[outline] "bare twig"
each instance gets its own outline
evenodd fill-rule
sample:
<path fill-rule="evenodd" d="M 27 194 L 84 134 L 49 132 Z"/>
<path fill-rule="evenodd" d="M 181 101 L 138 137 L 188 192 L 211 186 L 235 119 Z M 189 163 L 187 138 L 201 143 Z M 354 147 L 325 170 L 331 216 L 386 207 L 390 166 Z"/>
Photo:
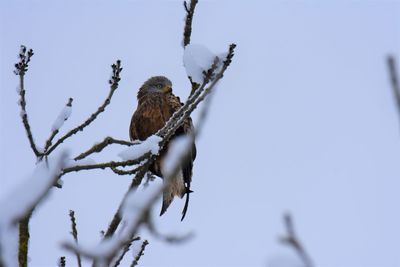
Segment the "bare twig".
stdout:
<path fill-rule="evenodd" d="M 295 232 L 292 218 L 290 214 L 285 214 L 284 217 L 284 222 L 287 233 L 286 236 L 280 238 L 281 242 L 284 244 L 291 246 L 297 253 L 303 262 L 306 267 L 312 267 L 314 266 L 312 261 L 301 242 L 298 238 Z"/>
<path fill-rule="evenodd" d="M 42 152 L 38 150 L 33 137 L 26 110 L 25 88 L 24 85 L 24 76 L 28 70 L 28 66 L 31 58 L 34 54 L 32 49 L 27 50 L 26 46 L 21 45 L 21 49 L 19 55 L 20 61 L 15 64 L 15 68 L 14 73 L 19 76 L 19 85 L 18 92 L 20 96 L 19 104 L 21 108 L 21 112 L 20 113 L 25 130 L 32 150 L 37 158 L 42 155 Z"/>
<path fill-rule="evenodd" d="M 55 144 L 50 147 L 46 152 L 45 155 L 48 155 L 62 143 L 68 138 L 80 131 L 81 131 L 95 120 L 100 113 L 104 112 L 105 109 L 109 104 L 114 93 L 118 87 L 120 79 L 120 72 L 122 71 L 121 62 L 120 60 L 117 60 L 115 64 L 112 64 L 112 68 L 113 74 L 110 80 L 109 79 L 110 87 L 110 91 L 107 97 L 101 106 L 84 122 L 78 126 L 71 130 L 59 139 L 57 140 Z"/>
<path fill-rule="evenodd" d="M 72 228 L 71 235 L 72 235 L 74 239 L 76 244 L 78 244 L 78 235 L 76 222 L 75 213 L 72 209 L 71 211 L 70 209 L 69 214 L 71 222 L 71 230 Z M 79 253 L 75 253 L 75 254 L 77 258 L 77 262 L 79 267 L 83 266 L 82 265 L 81 262 L 81 258 Z"/>
<path fill-rule="evenodd" d="M 104 163 L 92 164 L 82 165 L 78 165 L 70 167 L 64 168 L 61 173 L 59 177 L 71 172 L 75 172 L 84 170 L 103 169 L 109 168 L 112 169 L 118 167 L 123 167 L 137 165 L 148 159 L 152 156 L 151 152 L 148 152 L 137 158 L 132 160 L 120 161 L 119 162 L 113 161 L 108 162 Z"/>
<path fill-rule="evenodd" d="M 131 242 L 128 243 L 121 252 L 121 253 L 117 259 L 116 258 L 114 265 L 112 266 L 116 267 L 119 266 L 119 265 L 121 262 L 126 253 L 128 252 L 133 242 L 136 241 L 140 240 L 140 237 L 136 237 L 132 239 Z"/>
<path fill-rule="evenodd" d="M 65 256 L 61 256 L 63 257 L 60 257 L 58 266 L 61 267 L 65 267 L 66 265 L 66 263 Z"/>
<path fill-rule="evenodd" d="M 391 85 L 393 93 L 396 103 L 397 109 L 400 116 L 400 89 L 398 75 L 396 65 L 396 61 L 394 56 L 390 55 L 387 58 L 388 71 L 389 71 Z"/>
<path fill-rule="evenodd" d="M 98 153 L 102 151 L 103 149 L 109 145 L 113 144 L 117 144 L 121 145 L 130 146 L 141 143 L 139 142 L 130 142 L 123 140 L 118 140 L 111 137 L 106 137 L 103 141 L 94 145 L 88 150 L 87 151 L 82 153 L 73 159 L 76 160 L 80 160 L 94 153 Z"/>
<path fill-rule="evenodd" d="M 192 30 L 192 24 L 195 8 L 198 2 L 198 0 L 192 0 L 190 1 L 190 5 L 188 8 L 188 5 L 186 1 L 183 2 L 184 8 L 187 14 L 186 16 L 185 23 L 183 38 L 183 44 L 184 48 L 186 46 L 190 43 L 190 41 Z"/>
<path fill-rule="evenodd" d="M 57 134 L 59 131 L 59 129 L 54 129 L 51 134 L 49 138 L 47 140 L 45 144 L 44 152 L 45 154 L 47 150 L 51 145 L 54 138 Z M 69 98 L 69 99 L 66 105 L 68 107 L 72 107 L 73 98 Z"/>
<path fill-rule="evenodd" d="M 140 166 L 133 169 L 129 170 L 121 170 L 115 167 L 111 167 L 110 169 L 116 174 L 121 175 L 134 175 L 139 170 Z"/>
<path fill-rule="evenodd" d="M 142 256 L 144 255 L 144 251 L 146 247 L 149 243 L 147 240 L 144 240 L 141 246 L 141 248 L 137 255 L 135 257 L 131 265 L 131 267 L 137 266 L 139 261 L 141 257 Z"/>

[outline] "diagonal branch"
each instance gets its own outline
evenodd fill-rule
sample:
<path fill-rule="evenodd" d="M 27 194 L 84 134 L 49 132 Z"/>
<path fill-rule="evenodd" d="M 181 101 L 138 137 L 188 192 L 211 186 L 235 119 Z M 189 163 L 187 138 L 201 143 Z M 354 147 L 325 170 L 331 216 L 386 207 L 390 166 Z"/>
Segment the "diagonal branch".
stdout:
<path fill-rule="evenodd" d="M 306 267 L 312 267 L 314 266 L 312 261 L 310 257 L 306 251 L 303 245 L 296 235 L 292 218 L 290 214 L 285 214 L 284 217 L 284 222 L 287 233 L 287 235 L 281 238 L 281 242 L 287 245 L 292 247 L 297 253 L 303 262 Z"/>
<path fill-rule="evenodd" d="M 387 64 L 390 77 L 390 80 L 393 93 L 394 97 L 396 102 L 397 110 L 400 116 L 400 88 L 398 76 L 396 66 L 396 61 L 394 57 L 394 56 L 388 56 L 387 59 Z"/>
<path fill-rule="evenodd" d="M 51 134 L 49 138 L 47 140 L 45 144 L 45 146 L 44 151 L 46 152 L 51 145 L 54 138 L 58 133 L 59 131 L 59 127 L 58 129 L 57 127 L 53 129 Z M 68 103 L 67 101 L 66 107 L 72 107 L 73 98 L 69 98 Z M 67 117 L 64 119 L 66 120 L 69 118 Z"/>
<path fill-rule="evenodd" d="M 120 73 L 122 70 L 121 65 L 121 61 L 117 60 L 115 64 L 112 64 L 113 75 L 109 81 L 110 85 L 110 91 L 107 97 L 101 106 L 84 122 L 78 126 L 71 130 L 59 139 L 57 140 L 55 144 L 50 147 L 45 153 L 45 155 L 48 155 L 62 143 L 68 138 L 80 131 L 81 131 L 95 120 L 100 113 L 104 112 L 106 107 L 110 104 L 112 96 L 118 87 L 120 79 Z"/>
<path fill-rule="evenodd" d="M 139 251 L 136 256 L 135 256 L 133 261 L 131 265 L 130 266 L 132 267 L 137 266 L 139 261 L 141 257 L 142 256 L 144 255 L 144 251 L 146 247 L 149 243 L 147 240 L 144 240 Z"/>

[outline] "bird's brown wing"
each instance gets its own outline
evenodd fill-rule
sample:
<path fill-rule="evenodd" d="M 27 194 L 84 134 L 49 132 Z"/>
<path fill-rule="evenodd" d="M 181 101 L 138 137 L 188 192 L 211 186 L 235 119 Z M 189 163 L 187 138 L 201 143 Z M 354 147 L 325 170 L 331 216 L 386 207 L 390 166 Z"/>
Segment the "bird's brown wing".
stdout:
<path fill-rule="evenodd" d="M 130 129 L 130 136 L 131 140 L 140 140 L 142 141 L 154 134 L 165 125 L 166 121 L 171 117 L 172 113 L 164 94 L 157 94 L 153 93 L 145 97 L 139 103 L 137 109 L 134 113 L 131 120 Z M 165 154 L 165 150 L 162 150 L 159 157 L 149 168 L 149 170 L 156 175 L 163 178 L 161 171 L 161 157 Z"/>
<path fill-rule="evenodd" d="M 144 140 L 155 133 L 164 126 L 166 122 L 170 117 L 172 115 L 171 110 L 165 97 L 163 94 L 150 94 L 141 101 L 140 101 L 138 106 L 132 117 L 130 127 L 130 137 L 132 141 L 137 139 Z"/>
<path fill-rule="evenodd" d="M 193 139 L 193 143 L 191 147 L 187 157 L 183 161 L 181 164 L 182 176 L 185 187 L 184 194 L 179 197 L 183 197 L 186 193 L 186 199 L 184 207 L 182 212 L 182 216 L 181 220 L 183 220 L 186 214 L 188 206 L 189 200 L 189 194 L 192 192 L 190 188 L 192 177 L 193 162 L 194 162 L 196 155 L 196 147 Z M 176 131 L 174 135 L 171 138 L 171 140 L 181 135 L 186 135 L 193 134 L 194 130 L 192 120 L 189 116 L 183 123 Z M 180 109 L 183 104 L 180 101 L 179 97 L 176 96 L 169 93 L 168 98 L 168 102 L 171 109 L 171 113 L 173 113 Z M 163 202 L 163 206 L 161 212 L 161 214 L 165 212 L 168 207 L 170 203 Z"/>

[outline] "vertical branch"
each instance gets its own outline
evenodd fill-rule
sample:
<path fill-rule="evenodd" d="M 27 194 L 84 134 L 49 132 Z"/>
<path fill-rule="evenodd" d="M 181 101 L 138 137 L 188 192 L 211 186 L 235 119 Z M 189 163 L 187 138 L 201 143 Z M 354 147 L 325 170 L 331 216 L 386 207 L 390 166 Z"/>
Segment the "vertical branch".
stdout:
<path fill-rule="evenodd" d="M 19 222 L 19 243 L 18 256 L 19 266 L 22 267 L 26 267 L 28 263 L 28 247 L 30 235 L 29 230 L 29 223 L 32 213 L 31 211 L 28 215 Z"/>
<path fill-rule="evenodd" d="M 281 238 L 281 242 L 292 247 L 297 253 L 306 267 L 312 267 L 314 266 L 312 261 L 301 242 L 298 238 L 295 232 L 294 226 L 292 218 L 290 214 L 285 214 L 284 217 L 284 222 L 287 234 L 283 237 Z"/>
<path fill-rule="evenodd" d="M 186 0 L 183 3 L 185 11 L 186 11 L 186 16 L 184 29 L 183 38 L 183 44 L 184 48 L 188 45 L 189 45 L 191 40 L 192 26 L 193 19 L 195 8 L 198 2 L 198 0 L 191 0 L 189 7 Z M 188 77 L 189 80 L 192 86 L 191 92 L 190 96 L 191 95 L 198 89 L 200 85 L 194 82 L 191 77 Z"/>
<path fill-rule="evenodd" d="M 144 256 L 144 251 L 146 247 L 149 243 L 147 240 L 144 240 L 138 253 L 135 257 L 131 265 L 131 267 L 137 266 L 140 259 L 143 254 Z"/>
<path fill-rule="evenodd" d="M 188 5 L 186 1 L 183 2 L 184 8 L 187 14 L 186 15 L 184 31 L 183 38 L 183 46 L 186 47 L 190 42 L 192 30 L 192 24 L 195 8 L 198 2 L 198 0 L 192 0 L 190 1 L 190 5 L 188 8 Z"/>
<path fill-rule="evenodd" d="M 34 54 L 32 49 L 27 50 L 26 46 L 21 45 L 21 49 L 19 55 L 20 61 L 15 64 L 15 68 L 14 73 L 19 76 L 19 83 L 18 92 L 20 96 L 19 104 L 21 108 L 21 112 L 20 113 L 25 130 L 32 150 L 36 157 L 40 157 L 42 154 L 38 149 L 36 145 L 33 137 L 26 110 L 25 88 L 24 87 L 24 76 L 28 70 L 28 66 L 31 58 Z"/>
<path fill-rule="evenodd" d="M 397 110 L 400 117 L 400 89 L 396 66 L 396 61 L 394 57 L 394 56 L 389 55 L 387 58 L 388 71 L 389 71 L 391 85 L 394 97 L 396 102 Z"/>
<path fill-rule="evenodd" d="M 74 239 L 76 244 L 78 244 L 78 235 L 76 222 L 75 213 L 73 210 L 70 210 L 69 214 L 71 222 L 71 226 L 72 230 L 71 233 Z M 83 266 L 82 265 L 81 262 L 81 258 L 78 252 L 75 253 L 75 254 L 77 258 L 77 262 L 79 267 Z"/>
<path fill-rule="evenodd" d="M 65 256 L 61 256 L 63 257 L 60 257 L 58 266 L 61 267 L 65 267 L 66 265 L 66 263 Z"/>

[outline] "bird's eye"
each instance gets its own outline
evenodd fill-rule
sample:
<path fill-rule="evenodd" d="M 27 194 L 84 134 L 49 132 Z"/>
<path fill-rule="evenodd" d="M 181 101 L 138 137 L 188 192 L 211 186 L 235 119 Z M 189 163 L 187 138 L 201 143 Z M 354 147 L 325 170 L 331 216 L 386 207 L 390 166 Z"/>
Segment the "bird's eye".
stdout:
<path fill-rule="evenodd" d="M 161 89 L 162 88 L 162 84 L 157 84 L 157 86 L 156 84 L 157 88 Z"/>

